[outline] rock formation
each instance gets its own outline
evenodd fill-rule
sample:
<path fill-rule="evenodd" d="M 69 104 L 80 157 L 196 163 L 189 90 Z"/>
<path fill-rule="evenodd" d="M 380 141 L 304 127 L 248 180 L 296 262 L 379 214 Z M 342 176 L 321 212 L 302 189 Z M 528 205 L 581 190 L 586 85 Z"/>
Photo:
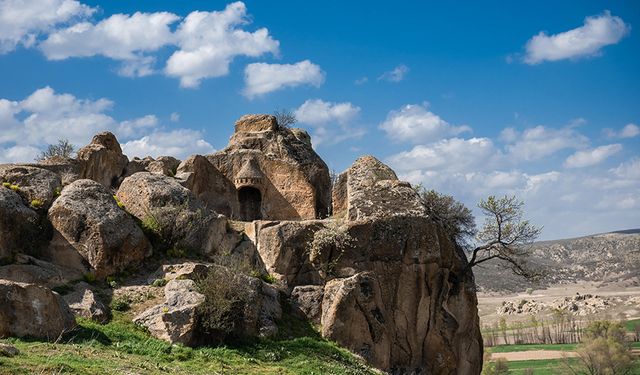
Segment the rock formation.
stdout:
<path fill-rule="evenodd" d="M 110 291 L 114 295 L 135 287 L 156 299 L 137 310 L 135 321 L 147 327 L 152 335 L 176 344 L 205 345 L 215 335 L 204 326 L 211 313 L 205 280 L 217 275 L 216 285 L 238 285 L 247 299 L 238 311 L 234 333 L 241 336 L 275 336 L 282 314 L 290 312 L 319 325 L 321 334 L 365 358 L 372 365 L 395 374 L 479 374 L 482 366 L 482 342 L 479 329 L 474 275 L 466 270 L 466 256 L 438 222 L 429 217 L 420 198 L 410 184 L 400 181 L 391 169 L 370 155 L 360 158 L 338 178 L 332 190 L 327 166 L 312 149 L 309 135 L 302 130 L 280 127 L 272 115 L 247 115 L 237 121 L 228 147 L 211 155 L 195 155 L 182 162 L 170 157 L 127 160 L 113 133 L 100 133 L 78 153 L 78 159 L 53 159 L 40 164 L 0 166 L 0 178 L 9 182 L 0 191 L 0 287 L 14 293 L 0 302 L 0 335 L 31 335 L 50 338 L 71 326 L 69 312 L 103 322 L 110 314 L 95 286 L 77 281 L 89 273 L 103 279 L 142 264 L 153 251 L 153 265 L 161 264 L 159 271 L 150 274 L 147 266 L 138 268 L 137 284 Z M 43 302 L 44 310 L 27 312 L 58 321 L 51 328 L 15 315 L 29 299 Z M 47 289 L 62 285 L 73 287 L 64 299 Z M 33 199 L 42 200 L 42 207 L 28 207 Z M 13 179 L 25 189 L 12 188 Z"/>

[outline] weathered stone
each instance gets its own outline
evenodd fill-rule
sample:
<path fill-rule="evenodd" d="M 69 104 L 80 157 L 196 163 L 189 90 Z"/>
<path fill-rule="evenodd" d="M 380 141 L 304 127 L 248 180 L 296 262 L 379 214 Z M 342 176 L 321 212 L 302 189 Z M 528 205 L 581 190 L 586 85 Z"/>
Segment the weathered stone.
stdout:
<path fill-rule="evenodd" d="M 205 156 L 198 155 L 194 155 L 182 162 L 177 169 L 176 177 L 182 181 L 182 185 L 191 190 L 196 197 L 208 208 L 218 213 L 229 217 L 236 216 L 239 211 L 238 201 L 235 187 L 232 182 L 210 163 Z"/>
<path fill-rule="evenodd" d="M 232 251 L 240 239 L 240 234 L 229 229 L 225 217 L 220 217 L 202 205 L 189 190 L 182 186 L 177 179 L 163 175 L 146 172 L 140 172 L 126 178 L 122 183 L 118 191 L 117 196 L 129 213 L 138 218 L 147 229 L 153 232 L 163 240 L 167 246 L 172 246 L 181 250 L 192 250 L 204 254 L 213 254 Z"/>
<path fill-rule="evenodd" d="M 194 281 L 189 279 L 170 280 L 165 287 L 165 294 L 166 300 L 164 304 L 155 306 L 145 311 L 141 314 L 134 318 L 134 322 L 145 326 L 153 336 L 171 343 L 181 343 L 187 345 L 192 345 L 196 342 L 197 324 L 197 317 L 196 312 L 197 308 L 204 300 L 204 296 L 198 292 L 197 287 Z"/>
<path fill-rule="evenodd" d="M 426 210 L 418 194 L 409 183 L 398 180 L 393 170 L 372 156 L 365 156 L 360 158 L 346 171 L 341 174 L 332 195 L 336 199 L 333 212 L 338 213 L 346 211 L 346 217 L 350 220 L 360 220 L 398 216 L 426 216 Z"/>
<path fill-rule="evenodd" d="M 56 193 L 59 193 L 62 187 L 61 179 L 58 175 L 45 169 L 28 166 L 16 165 L 0 165 L 0 182 L 7 182 L 13 185 L 19 186 L 19 193 L 24 199 L 26 204 L 38 208 L 48 208 L 56 197 Z"/>
<path fill-rule="evenodd" d="M 38 249 L 39 245 L 38 239 L 43 235 L 40 232 L 40 219 L 37 213 L 23 204 L 23 201 L 17 193 L 7 188 L 0 186 L 0 263 L 10 262 L 15 254 L 20 253 L 33 253 Z"/>
<path fill-rule="evenodd" d="M 176 173 L 177 168 L 180 164 L 180 160 L 170 156 L 161 156 L 147 164 L 146 169 L 147 171 L 173 177 Z"/>
<path fill-rule="evenodd" d="M 170 280 L 165 287 L 165 303 L 153 307 L 145 311 L 136 317 L 134 321 L 148 328 L 151 334 L 158 338 L 174 343 L 180 343 L 191 346 L 206 343 L 207 337 L 199 325 L 201 320 L 199 306 L 205 302 L 205 296 L 199 292 L 196 281 L 206 277 L 209 272 L 230 272 L 219 265 L 189 262 L 184 264 L 172 265 L 164 269 L 166 273 L 165 278 Z M 281 317 L 282 312 L 279 302 L 279 290 L 252 277 L 241 275 L 235 276 L 243 278 L 249 294 L 247 303 L 243 312 L 241 324 L 239 328 L 241 336 L 271 336 L 277 333 L 276 321 Z"/>
<path fill-rule="evenodd" d="M 80 178 L 81 166 L 80 161 L 72 158 L 58 156 L 54 156 L 38 162 L 37 164 L 31 164 L 28 166 L 34 166 L 39 168 L 48 170 L 60 176 L 61 181 L 63 186 L 65 186 Z"/>
<path fill-rule="evenodd" d="M 290 297 L 293 310 L 299 317 L 307 319 L 316 324 L 321 324 L 322 309 L 322 305 L 325 287 L 322 285 L 303 285 L 294 287 Z"/>
<path fill-rule="evenodd" d="M 331 184 L 327 166 L 315 152 L 306 138 L 300 132 L 277 126 L 275 117 L 266 115 L 249 115 L 241 118 L 236 125 L 236 130 L 227 148 L 211 155 L 207 155 L 208 160 L 229 180 L 235 184 L 240 210 L 234 217 L 246 221 L 259 219 L 280 220 L 311 219 L 328 216 L 330 210 L 331 192 Z M 230 195 L 228 198 L 231 202 L 236 197 Z"/>
<path fill-rule="evenodd" d="M 118 185 L 119 179 L 123 174 L 128 164 L 128 158 L 123 154 L 119 143 L 114 135 L 109 132 L 103 132 L 94 136 L 90 144 L 80 149 L 77 154 L 77 158 L 80 162 L 81 167 L 80 178 L 93 180 L 101 184 L 106 187 L 114 187 Z"/>
<path fill-rule="evenodd" d="M 7 280 L 0 280 L 0 338 L 12 336 L 23 337 L 31 337 L 52 340 L 58 339 L 64 333 L 75 327 L 75 320 L 67 305 L 59 295 L 44 287 L 32 284 L 19 283 Z"/>
<path fill-rule="evenodd" d="M 68 283 L 73 280 L 77 280 L 83 276 L 83 272 L 76 269 L 57 265 L 34 257 L 22 254 L 15 255 L 14 263 L 3 266 L 0 266 L 0 279 L 5 279 L 18 282 L 42 285 L 51 288 Z"/>
<path fill-rule="evenodd" d="M 110 309 L 102 303 L 97 297 L 90 285 L 84 282 L 80 282 L 74 285 L 73 291 L 63 296 L 63 299 L 68 303 L 69 307 L 73 314 L 102 323 L 108 321 L 110 317 Z"/>
<path fill-rule="evenodd" d="M 151 248 L 149 242 L 135 222 L 124 210 L 120 208 L 107 188 L 91 180 L 78 180 L 63 189 L 61 196 L 56 200 L 50 209 L 48 215 L 55 231 L 89 263 L 99 278 L 118 272 L 129 266 L 139 263 L 145 256 L 150 254 Z"/>
<path fill-rule="evenodd" d="M 14 346 L 13 345 L 4 343 L 0 343 L 0 356 L 11 357 L 13 357 L 20 354 L 20 351 Z"/>

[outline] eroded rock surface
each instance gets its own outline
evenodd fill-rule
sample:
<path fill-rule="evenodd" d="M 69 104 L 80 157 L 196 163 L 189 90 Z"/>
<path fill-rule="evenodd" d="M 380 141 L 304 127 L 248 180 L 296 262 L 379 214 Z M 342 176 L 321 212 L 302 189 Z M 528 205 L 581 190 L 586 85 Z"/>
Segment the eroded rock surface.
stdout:
<path fill-rule="evenodd" d="M 123 154 L 119 143 L 114 135 L 109 132 L 103 132 L 94 136 L 91 143 L 80 149 L 77 154 L 77 158 L 80 163 L 80 179 L 92 179 L 106 187 L 116 187 L 119 183 L 119 179 L 123 174 L 128 163 L 128 158 Z"/>
<path fill-rule="evenodd" d="M 85 179 L 76 181 L 65 188 L 49 210 L 48 216 L 55 230 L 55 235 L 60 236 L 61 244 L 64 248 L 64 241 L 81 255 L 93 269 L 97 277 L 101 278 L 115 273 L 138 263 L 152 252 L 150 244 L 134 220 L 122 209 L 117 204 L 109 190 L 102 185 L 94 181 Z"/>
<path fill-rule="evenodd" d="M 19 187 L 19 193 L 24 199 L 26 204 L 34 206 L 36 208 L 48 208 L 62 188 L 62 184 L 60 176 L 48 170 L 36 167 L 17 165 L 0 165 L 0 182 L 6 182 Z"/>
<path fill-rule="evenodd" d="M 15 192 L 10 189 L 0 186 L 0 263 L 5 263 L 12 260 L 11 258 L 18 253 L 32 253 L 37 251 L 39 244 L 37 240 L 42 236 L 40 225 L 41 223 L 38 214 L 33 210 L 25 206 L 21 197 Z"/>
<path fill-rule="evenodd" d="M 59 295 L 45 287 L 33 284 L 19 283 L 6 280 L 0 280 L 0 338 L 12 336 L 21 337 L 31 337 L 52 340 L 58 339 L 63 333 L 67 332 L 75 327 L 75 320 L 67 305 Z"/>
<path fill-rule="evenodd" d="M 90 285 L 85 282 L 80 282 L 75 284 L 73 290 L 69 293 L 64 295 L 63 299 L 68 303 L 69 307 L 73 314 L 102 323 L 106 322 L 110 317 L 110 310 L 98 297 Z"/>

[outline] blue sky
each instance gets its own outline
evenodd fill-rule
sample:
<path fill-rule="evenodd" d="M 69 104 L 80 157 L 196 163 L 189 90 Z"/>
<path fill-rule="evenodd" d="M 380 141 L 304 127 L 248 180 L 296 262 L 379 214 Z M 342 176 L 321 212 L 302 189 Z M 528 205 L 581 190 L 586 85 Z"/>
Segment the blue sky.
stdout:
<path fill-rule="evenodd" d="M 207 153 L 225 147 L 236 119 L 245 113 L 270 113 L 283 107 L 296 112 L 300 126 L 310 131 L 316 149 L 333 170 L 343 171 L 360 155 L 371 154 L 391 165 L 402 178 L 452 195 L 471 207 L 488 194 L 515 194 L 524 200 L 531 220 L 545 227 L 542 238 L 549 239 L 640 227 L 640 4 L 636 1 L 478 2 L 349 2 L 247 1 L 240 3 L 209 1 L 162 1 L 0 0 L 0 162 L 30 161 L 45 145 L 65 136 L 78 145 L 86 144 L 96 130 L 113 130 L 129 157 L 170 154 L 183 158 L 193 153 Z"/>

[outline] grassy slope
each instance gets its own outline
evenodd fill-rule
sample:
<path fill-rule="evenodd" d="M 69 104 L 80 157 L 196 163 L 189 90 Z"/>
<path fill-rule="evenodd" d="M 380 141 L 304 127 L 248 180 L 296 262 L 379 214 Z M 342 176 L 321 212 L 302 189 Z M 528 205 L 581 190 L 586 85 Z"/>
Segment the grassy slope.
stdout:
<path fill-rule="evenodd" d="M 14 358 L 0 357 L 0 374 L 70 373 L 91 375 L 105 373 L 152 374 L 315 374 L 371 374 L 376 373 L 347 351 L 309 331 L 301 337 L 291 338 L 281 337 L 275 340 L 259 340 L 234 346 L 193 348 L 170 344 L 152 337 L 142 329 L 133 324 L 124 313 L 116 313 L 110 323 L 102 325 L 86 320 L 79 320 L 80 329 L 58 343 L 16 339 L 1 340 L 14 344 L 22 353 Z M 295 330 L 298 323 L 287 322 L 287 328 Z"/>

